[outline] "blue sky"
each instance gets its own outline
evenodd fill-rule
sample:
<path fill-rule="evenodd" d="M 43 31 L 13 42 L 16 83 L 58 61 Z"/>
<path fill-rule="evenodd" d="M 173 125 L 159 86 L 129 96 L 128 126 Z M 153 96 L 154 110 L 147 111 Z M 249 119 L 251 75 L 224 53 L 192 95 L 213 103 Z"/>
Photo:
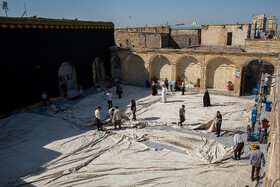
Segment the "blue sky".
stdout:
<path fill-rule="evenodd" d="M 191 24 L 194 20 L 199 24 L 214 24 L 247 23 L 251 23 L 251 19 L 253 15 L 265 13 L 267 17 L 276 16 L 279 20 L 280 16 L 280 0 L 197 0 L 5 0 L 8 4 L 9 9 L 8 14 L 9 17 L 20 17 L 24 11 L 24 4 L 26 4 L 28 16 L 36 16 L 45 18 L 72 19 L 78 18 L 79 20 L 98 21 L 112 21 L 115 25 L 115 27 L 138 27 L 147 25 L 150 26 L 156 26 L 169 24 L 169 25 L 178 23 Z M 5 12 L 1 8 L 0 16 L 5 16 Z"/>

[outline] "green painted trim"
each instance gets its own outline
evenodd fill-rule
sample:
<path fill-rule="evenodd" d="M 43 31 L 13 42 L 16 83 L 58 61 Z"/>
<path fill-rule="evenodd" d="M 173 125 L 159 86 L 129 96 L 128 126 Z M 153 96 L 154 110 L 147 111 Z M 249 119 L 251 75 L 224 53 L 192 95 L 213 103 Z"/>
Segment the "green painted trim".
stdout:
<path fill-rule="evenodd" d="M 4 17 L 0 17 L 0 24 L 20 24 L 27 25 L 25 24 L 32 25 L 52 25 L 56 26 L 54 25 L 75 26 L 105 26 L 114 27 L 114 24 L 111 22 L 101 22 L 87 21 L 71 20 L 55 19 L 37 18 L 14 18 Z"/>

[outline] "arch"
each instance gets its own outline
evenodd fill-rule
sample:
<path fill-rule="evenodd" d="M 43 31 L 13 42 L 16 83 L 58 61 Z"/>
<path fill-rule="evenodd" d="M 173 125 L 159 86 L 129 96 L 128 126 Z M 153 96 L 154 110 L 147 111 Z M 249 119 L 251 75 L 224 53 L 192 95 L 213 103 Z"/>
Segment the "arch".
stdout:
<path fill-rule="evenodd" d="M 155 78 L 159 80 L 165 80 L 166 77 L 169 80 L 171 80 L 171 64 L 170 62 L 165 56 L 161 55 L 156 55 L 150 58 L 149 68 L 150 76 L 150 80 L 152 80 Z"/>
<path fill-rule="evenodd" d="M 95 83 L 106 80 L 106 74 L 103 60 L 99 57 L 96 57 L 93 62 L 92 67 L 93 78 L 93 82 Z"/>
<path fill-rule="evenodd" d="M 126 80 L 129 82 L 134 82 L 145 83 L 146 79 L 146 71 L 147 71 L 145 67 L 145 63 L 141 57 L 139 55 L 131 54 L 126 59 L 124 65 L 125 63 L 125 70 Z"/>
<path fill-rule="evenodd" d="M 268 62 L 272 65 L 273 65 L 274 69 L 275 67 L 276 66 L 272 63 L 271 63 L 269 59 L 265 58 L 251 58 L 242 63 L 241 67 L 243 68 L 249 65 L 249 63 L 251 63 L 253 61 L 259 61 L 260 60 Z"/>
<path fill-rule="evenodd" d="M 198 78 L 202 78 L 200 77 L 201 73 L 201 65 L 197 59 L 193 57 L 189 56 L 184 56 L 180 58 L 179 58 L 176 63 L 176 78 L 179 80 L 183 80 L 187 82 L 188 83 L 196 83 Z"/>
<path fill-rule="evenodd" d="M 65 63 L 62 63 L 59 69 L 58 73 L 59 83 L 59 87 L 67 90 L 76 90 L 77 88 L 77 82 L 75 66 L 72 63 L 68 62 L 63 62 Z"/>
<path fill-rule="evenodd" d="M 248 94 L 252 94 L 254 89 L 257 87 L 257 81 L 258 83 L 261 79 L 261 75 L 267 73 L 272 75 L 273 74 L 275 69 L 273 64 L 266 60 L 262 59 L 251 59 L 243 63 L 242 70 L 242 74 L 241 91 L 241 95 Z"/>
<path fill-rule="evenodd" d="M 206 62 L 205 66 L 206 66 L 211 62 L 214 60 L 218 59 L 221 60 L 229 61 L 237 67 L 240 66 L 236 63 L 235 62 L 233 59 L 230 59 L 226 57 L 220 56 L 215 56 L 211 58 Z"/>
<path fill-rule="evenodd" d="M 225 90 L 227 89 L 228 82 L 230 81 L 234 83 L 235 77 L 236 65 L 230 60 L 226 58 L 219 58 L 215 57 L 217 58 L 212 58 L 211 60 L 207 62 L 206 69 L 206 88 L 211 88 Z"/>
<path fill-rule="evenodd" d="M 114 55 L 111 59 L 111 69 L 112 77 L 115 78 L 120 79 L 121 81 L 122 77 L 122 68 L 121 61 L 119 57 L 115 55 L 115 57 Z"/>

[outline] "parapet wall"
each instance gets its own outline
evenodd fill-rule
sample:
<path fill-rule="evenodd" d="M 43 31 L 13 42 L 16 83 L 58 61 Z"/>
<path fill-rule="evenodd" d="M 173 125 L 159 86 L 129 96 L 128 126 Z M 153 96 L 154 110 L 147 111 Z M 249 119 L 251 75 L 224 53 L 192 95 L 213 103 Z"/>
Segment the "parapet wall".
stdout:
<path fill-rule="evenodd" d="M 246 40 L 245 41 L 245 51 L 248 52 L 268 53 L 280 53 L 280 40 L 273 40 L 267 39 L 263 40 L 259 39 L 256 39 L 252 40 L 248 39 Z"/>
<path fill-rule="evenodd" d="M 264 187 L 269 187 L 273 186 L 274 181 L 275 182 L 274 187 L 279 187 L 280 185 L 280 181 L 279 179 L 276 183 L 275 181 L 280 177 L 280 127 L 280 77 L 279 76 L 275 77 L 275 82 L 274 91 L 272 96 L 273 100 L 270 123 L 270 128 L 268 145 L 270 145 L 269 150 L 269 155 L 267 165 L 266 173 L 264 181 Z M 280 71 L 280 66 L 279 57 L 278 60 L 276 68 L 275 75 L 279 75 Z"/>

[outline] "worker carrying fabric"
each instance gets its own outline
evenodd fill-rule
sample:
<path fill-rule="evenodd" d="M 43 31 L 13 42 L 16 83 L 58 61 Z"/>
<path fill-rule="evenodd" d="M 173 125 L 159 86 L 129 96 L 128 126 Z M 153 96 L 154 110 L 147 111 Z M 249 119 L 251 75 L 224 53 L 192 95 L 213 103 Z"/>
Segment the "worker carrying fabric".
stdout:
<path fill-rule="evenodd" d="M 242 137 L 241 138 L 240 134 L 236 133 L 233 133 L 234 139 L 234 147 L 233 145 L 234 153 L 234 158 L 232 158 L 236 160 L 239 159 L 240 161 L 241 152 L 244 146 L 244 143 Z"/>
<path fill-rule="evenodd" d="M 259 175 L 261 167 L 261 162 L 262 162 L 264 167 L 265 163 L 264 154 L 259 150 L 260 148 L 258 145 L 252 144 L 251 143 L 250 147 L 253 151 L 250 157 L 250 162 L 252 166 L 251 175 L 251 180 L 254 181 L 256 179 L 258 182 L 260 178 Z M 254 173 L 256 177 L 254 179 Z M 256 174 L 255 172 L 256 170 Z"/>

